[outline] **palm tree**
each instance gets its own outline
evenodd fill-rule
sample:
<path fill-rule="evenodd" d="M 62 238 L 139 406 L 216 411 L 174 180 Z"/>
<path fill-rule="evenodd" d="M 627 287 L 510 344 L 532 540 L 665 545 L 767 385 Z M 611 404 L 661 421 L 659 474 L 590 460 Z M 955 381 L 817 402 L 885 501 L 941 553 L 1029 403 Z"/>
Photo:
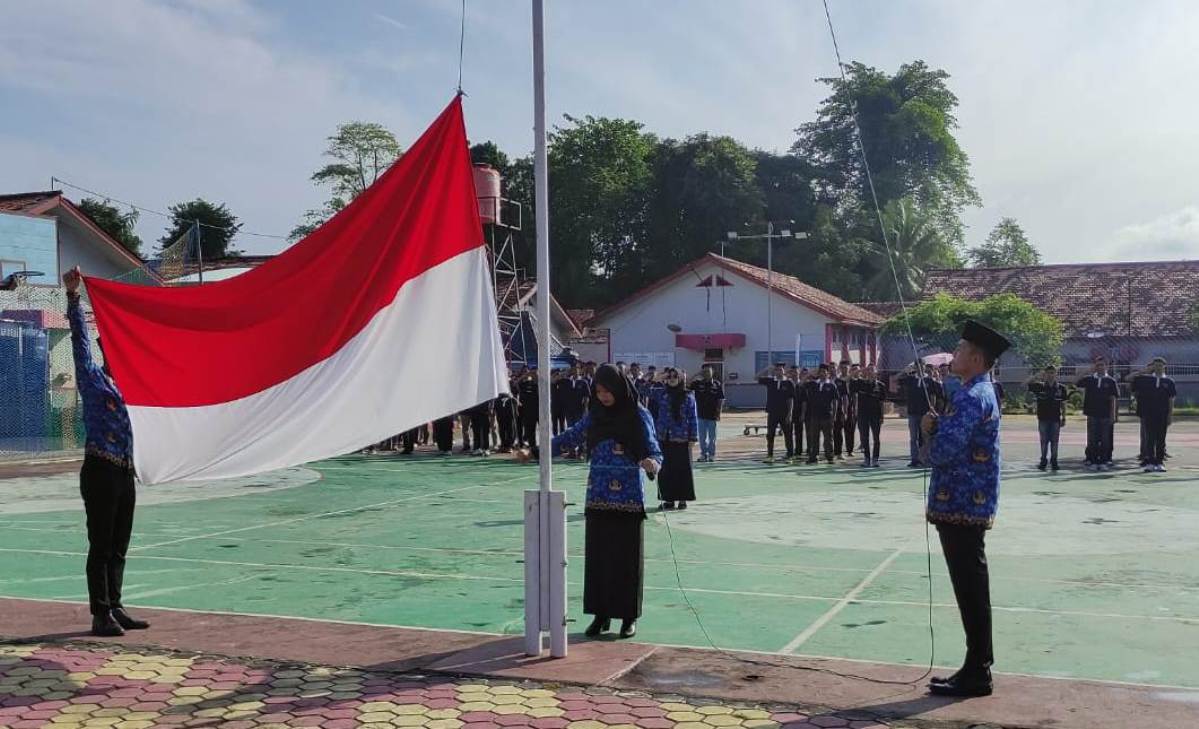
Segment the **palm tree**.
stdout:
<path fill-rule="evenodd" d="M 937 229 L 932 219 L 921 211 L 909 197 L 889 202 L 883 213 L 887 242 L 890 246 L 890 258 L 895 268 L 888 264 L 888 250 L 882 241 L 874 242 L 876 267 L 866 280 L 866 288 L 871 297 L 880 301 L 893 301 L 900 297 L 907 302 L 920 297 L 928 269 L 960 265 L 954 250 Z"/>

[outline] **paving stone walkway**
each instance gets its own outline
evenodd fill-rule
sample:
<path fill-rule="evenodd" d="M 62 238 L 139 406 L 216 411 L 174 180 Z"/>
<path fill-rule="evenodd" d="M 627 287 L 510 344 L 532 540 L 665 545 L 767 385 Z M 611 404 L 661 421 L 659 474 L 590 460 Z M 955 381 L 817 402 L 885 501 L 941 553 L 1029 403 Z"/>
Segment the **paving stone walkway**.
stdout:
<path fill-rule="evenodd" d="M 513 726 L 540 729 L 796 729 L 823 727 L 876 728 L 888 725 L 859 715 L 833 713 L 812 715 L 773 707 L 760 707 L 588 688 L 394 673 L 203 656 L 51 644 L 0 644 L 0 727 L 11 729 L 98 727 L 121 729 L 151 729 L 155 727 L 220 727 L 224 729 L 281 729 L 287 727 L 322 727 L 326 729 L 382 729 L 390 727 L 437 729 L 506 729 Z"/>

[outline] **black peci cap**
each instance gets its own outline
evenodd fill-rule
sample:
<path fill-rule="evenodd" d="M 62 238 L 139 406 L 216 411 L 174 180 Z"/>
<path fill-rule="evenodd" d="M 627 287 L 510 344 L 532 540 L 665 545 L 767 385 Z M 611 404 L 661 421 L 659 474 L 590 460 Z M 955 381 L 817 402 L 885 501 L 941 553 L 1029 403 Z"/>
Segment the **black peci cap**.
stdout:
<path fill-rule="evenodd" d="M 988 327 L 973 320 L 968 320 L 963 327 L 961 338 L 980 348 L 992 360 L 998 359 L 1002 354 L 1010 348 L 1011 344 L 1006 338 Z"/>

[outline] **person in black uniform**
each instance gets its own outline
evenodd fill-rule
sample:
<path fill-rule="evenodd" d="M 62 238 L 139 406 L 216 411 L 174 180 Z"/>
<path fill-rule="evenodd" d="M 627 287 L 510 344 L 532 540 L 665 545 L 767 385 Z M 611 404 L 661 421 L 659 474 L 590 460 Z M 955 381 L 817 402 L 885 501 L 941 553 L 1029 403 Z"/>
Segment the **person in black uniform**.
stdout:
<path fill-rule="evenodd" d="M 899 384 L 905 396 L 909 431 L 910 460 L 907 467 L 914 468 L 921 466 L 921 451 L 926 441 L 921 427 L 921 422 L 925 414 L 935 410 L 942 397 L 944 391 L 941 385 L 930 376 L 923 373 L 925 365 L 921 362 L 917 362 L 908 367 L 899 379 Z"/>
<path fill-rule="evenodd" d="M 438 450 L 438 455 L 447 456 L 452 453 L 453 441 L 454 418 L 453 414 L 434 420 L 432 431 L 432 436 Z"/>
<path fill-rule="evenodd" d="M 1165 374 L 1166 363 L 1164 358 L 1156 357 L 1149 366 L 1136 373 L 1132 380 L 1132 392 L 1136 398 L 1145 434 L 1144 472 L 1166 472 L 1164 462 L 1166 447 L 1166 435 L 1172 420 L 1174 403 L 1177 392 L 1175 381 Z"/>
<path fill-rule="evenodd" d="M 863 459 L 862 467 L 879 467 L 879 458 L 881 446 L 880 437 L 883 413 L 883 405 L 887 396 L 887 387 L 877 376 L 874 365 L 870 365 L 865 368 L 864 376 L 850 380 L 851 397 L 855 399 L 857 408 L 857 422 Z"/>
<path fill-rule="evenodd" d="M 831 365 L 821 364 L 816 376 L 808 385 L 806 398 L 807 404 L 806 413 L 808 420 L 807 424 L 808 438 L 808 465 L 817 463 L 821 439 L 824 441 L 824 453 L 826 460 L 830 464 L 834 462 L 833 439 L 833 428 L 840 399 L 837 388 L 831 377 Z"/>
<path fill-rule="evenodd" d="M 525 446 L 532 447 L 537 446 L 537 427 L 539 420 L 539 392 L 536 367 L 528 371 L 518 385 L 517 392 L 520 405 L 520 440 Z"/>
<path fill-rule="evenodd" d="M 992 383 L 1000 409 L 1002 410 L 1004 404 L 1005 390 L 1004 386 L 998 380 L 994 379 L 994 373 L 992 373 Z"/>
<path fill-rule="evenodd" d="M 485 456 L 490 454 L 490 439 L 492 402 L 488 400 L 470 408 L 467 412 L 469 416 L 471 430 L 475 447 L 473 454 L 479 456 Z"/>
<path fill-rule="evenodd" d="M 566 401 L 566 417 L 568 426 L 572 426 L 581 419 L 587 410 L 590 393 L 590 381 L 584 374 L 582 366 L 576 365 L 570 378 L 570 389 Z"/>
<path fill-rule="evenodd" d="M 792 459 L 794 455 L 793 433 L 790 420 L 794 406 L 795 392 L 794 383 L 786 377 L 786 365 L 778 362 L 773 369 L 767 368 L 758 375 L 757 381 L 767 388 L 767 463 L 774 463 L 774 444 L 776 431 L 781 428 L 783 433 L 787 459 Z"/>
<path fill-rule="evenodd" d="M 402 446 L 402 454 L 409 455 L 413 453 L 419 433 L 419 428 L 414 428 L 401 434 L 400 439 Z"/>
<path fill-rule="evenodd" d="M 1089 470 L 1109 470 L 1114 467 L 1112 460 L 1112 440 L 1114 424 L 1117 418 L 1118 386 L 1115 379 L 1108 374 L 1106 359 L 1098 356 L 1094 361 L 1093 371 L 1077 380 L 1075 386 L 1084 391 L 1083 413 L 1087 418 L 1087 442 L 1085 467 Z"/>
<path fill-rule="evenodd" d="M 1068 397 L 1066 387 L 1057 380 L 1057 370 L 1055 366 L 1047 365 L 1039 376 L 1034 374 L 1027 383 L 1028 391 L 1035 397 L 1040 441 L 1040 458 L 1038 469 L 1044 472 L 1048 466 L 1054 471 L 1059 471 L 1058 457 L 1060 432 L 1065 423 L 1066 412 L 1065 407 Z"/>
<path fill-rule="evenodd" d="M 521 424 L 523 421 L 523 410 L 519 395 L 520 386 L 526 377 L 529 371 L 527 366 L 522 366 L 510 381 L 510 390 L 515 400 L 515 411 L 517 427 L 516 432 L 516 445 L 523 448 L 525 446 L 523 428 Z"/>
<path fill-rule="evenodd" d="M 804 426 L 806 418 L 806 387 L 808 371 L 805 367 L 802 371 L 794 366 L 789 369 L 789 375 L 795 387 L 795 397 L 792 412 L 792 427 L 795 457 L 796 461 L 801 461 L 805 453 Z"/>
<path fill-rule="evenodd" d="M 841 360 L 839 367 L 838 374 L 835 380 L 840 399 L 837 420 L 834 425 L 834 451 L 836 459 L 843 459 L 854 455 L 854 437 L 856 426 L 855 416 L 856 410 L 853 396 L 850 389 L 850 385 L 855 375 L 848 360 Z"/>
<path fill-rule="evenodd" d="M 503 453 L 511 453 L 514 447 L 518 428 L 517 423 L 517 401 L 510 393 L 503 393 L 494 401 L 493 409 L 499 436 L 499 447 L 496 452 Z"/>
<path fill-rule="evenodd" d="M 551 393 L 551 409 L 553 428 L 553 434 L 557 435 L 567 428 L 567 407 L 573 393 L 573 382 L 562 370 L 556 369 L 552 372 Z"/>
<path fill-rule="evenodd" d="M 705 366 L 700 377 L 690 384 L 690 390 L 694 393 L 697 409 L 700 448 L 701 452 L 699 462 L 713 462 L 715 458 L 718 425 L 725 400 L 725 393 L 722 383 L 714 377 L 714 372 L 712 366 Z"/>

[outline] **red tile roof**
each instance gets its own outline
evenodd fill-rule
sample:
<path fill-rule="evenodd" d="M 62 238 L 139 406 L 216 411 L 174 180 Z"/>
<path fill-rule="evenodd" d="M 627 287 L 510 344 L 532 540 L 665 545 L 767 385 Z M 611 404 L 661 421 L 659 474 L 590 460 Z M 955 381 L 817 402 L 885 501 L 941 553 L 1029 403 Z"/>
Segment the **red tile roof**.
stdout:
<path fill-rule="evenodd" d="M 944 293 L 968 299 L 979 299 L 999 293 L 1013 293 L 1063 321 L 1067 338 L 1079 338 L 1097 334 L 1154 338 L 1196 336 L 1188 321 L 1188 313 L 1199 299 L 1199 261 L 1175 261 L 1048 265 L 1010 268 L 935 270 L 928 272 L 924 293 L 926 297 Z"/>
<path fill-rule="evenodd" d="M 885 318 L 890 318 L 898 314 L 902 311 L 901 303 L 897 301 L 886 301 L 882 302 L 855 302 L 854 305 L 872 312 Z"/>
<path fill-rule="evenodd" d="M 800 305 L 819 312 L 839 323 L 873 327 L 881 325 L 885 318 L 801 281 L 793 276 L 774 272 L 772 279 L 774 289 L 782 296 Z M 594 318 L 597 322 L 667 285 L 682 276 L 691 274 L 696 266 L 711 263 L 741 276 L 763 287 L 767 287 L 771 278 L 767 269 L 711 253 L 680 268 L 677 272 L 642 289 L 619 303 L 596 314 Z"/>
<path fill-rule="evenodd" d="M 24 213 L 41 212 L 37 210 L 42 204 L 61 196 L 61 191 L 44 191 L 40 192 L 34 192 L 0 195 L 0 211 Z"/>

